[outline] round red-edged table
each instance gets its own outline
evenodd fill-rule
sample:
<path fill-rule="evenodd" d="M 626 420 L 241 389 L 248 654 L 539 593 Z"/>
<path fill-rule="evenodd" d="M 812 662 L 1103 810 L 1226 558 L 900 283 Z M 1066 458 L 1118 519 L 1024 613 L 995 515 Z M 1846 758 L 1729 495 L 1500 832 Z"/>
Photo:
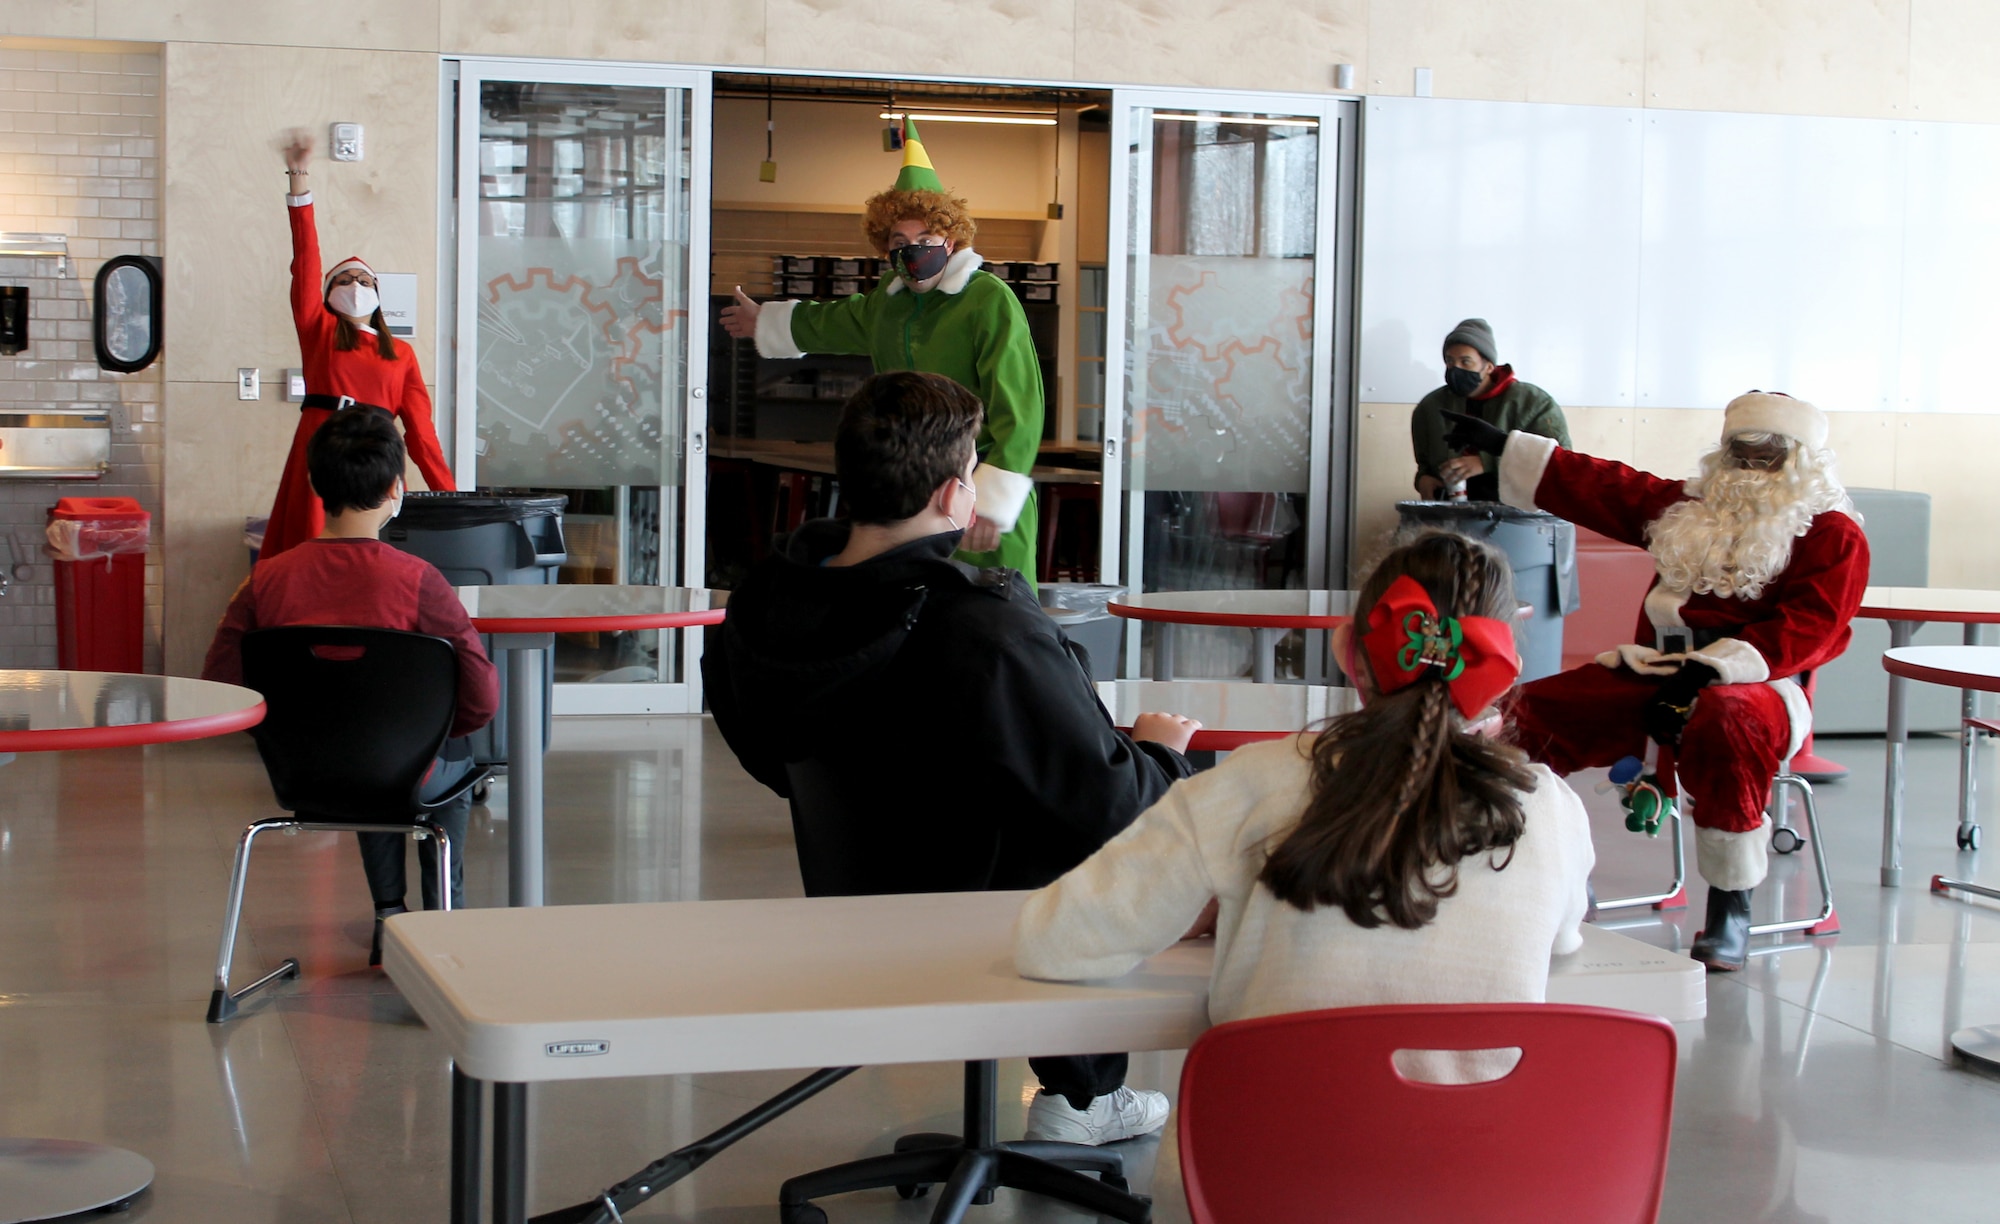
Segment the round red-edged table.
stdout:
<path fill-rule="evenodd" d="M 1333 715 L 1349 713 L 1359 706 L 1357 691 L 1350 688 L 1314 685 L 1247 684 L 1240 681 L 1193 681 L 1119 680 L 1097 682 L 1098 695 L 1120 729 L 1128 730 L 1142 713 L 1172 713 L 1195 719 L 1204 724 L 1187 745 L 1190 752 L 1229 751 L 1251 743 L 1290 736 Z"/>
<path fill-rule="evenodd" d="M 712 625 L 722 621 L 728 593 L 701 589 L 628 585 L 499 585 L 458 587 L 457 592 L 476 631 L 491 635 L 494 652 L 504 654 L 508 692 L 507 729 L 508 735 L 509 903 L 517 907 L 544 904 L 543 765 L 544 753 L 543 676 L 556 633 L 633 631 Z"/>
<path fill-rule="evenodd" d="M 1153 680 L 1173 680 L 1175 627 L 1182 624 L 1251 629 L 1254 640 L 1252 681 L 1263 685 L 1275 680 L 1275 650 L 1279 634 L 1296 629 L 1328 630 L 1347 621 L 1353 592 L 1342 590 L 1225 590 L 1215 591 L 1160 592 L 1122 596 L 1108 604 L 1110 613 L 1128 619 L 1154 624 Z"/>
<path fill-rule="evenodd" d="M 2000 647 L 1965 645 L 1957 646 L 1893 647 L 1883 655 L 1883 667 L 1895 679 L 1944 685 L 1968 692 L 2000 692 Z M 1956 1057 L 1990 1072 L 2000 1072 L 2000 1024 L 1962 1028 L 1953 1033 L 1950 1040 Z M 2000 891 L 1969 882 L 1936 877 L 1932 881 L 1933 892 L 1962 891 L 2000 900 Z"/>
<path fill-rule="evenodd" d="M 16 753 L 130 747 L 219 736 L 252 727 L 263 719 L 266 709 L 259 693 L 236 686 L 185 678 L 112 673 L 0 669 L 0 764 Z M 123 1204 L 145 1190 L 154 1178 L 154 1166 L 145 1157 L 121 1148 L 77 1140 L 0 1138 L 0 1224 L 57 1218 Z"/>
<path fill-rule="evenodd" d="M 1866 590 L 1857 616 L 1888 621 L 1892 650 L 1908 649 L 1918 626 L 1930 622 L 1962 623 L 1966 646 L 1975 647 L 1979 625 L 2000 623 L 2000 591 L 1941 588 L 1871 587 Z M 1907 675 L 1888 667 L 1886 654 L 1884 666 L 1889 673 L 1883 838 L 1881 884 L 1886 887 L 1900 886 L 1905 757 L 1908 734 Z M 1961 850 L 1978 849 L 1979 831 L 1974 815 L 1978 743 L 1974 729 L 1961 726 L 1958 845 Z M 1975 687 L 1960 685 L 1962 716 L 1969 719 L 1974 713 Z"/>

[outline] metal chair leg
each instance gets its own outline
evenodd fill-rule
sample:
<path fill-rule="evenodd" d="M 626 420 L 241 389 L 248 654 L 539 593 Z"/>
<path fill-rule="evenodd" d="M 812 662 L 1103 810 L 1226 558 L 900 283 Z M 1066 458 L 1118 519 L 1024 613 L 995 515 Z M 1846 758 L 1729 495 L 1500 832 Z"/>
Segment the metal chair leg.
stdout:
<path fill-rule="evenodd" d="M 261 833 L 276 828 L 295 827 L 296 821 L 278 819 L 252 822 L 240 837 L 234 860 L 227 909 L 220 943 L 214 986 L 206 1017 L 209 1023 L 222 1023 L 237 1014 L 239 1000 L 283 977 L 295 977 L 299 971 L 298 961 L 289 957 L 275 969 L 233 994 L 228 986 L 251 852 L 255 838 Z"/>
<path fill-rule="evenodd" d="M 1669 813 L 1669 836 L 1672 852 L 1673 877 L 1666 892 L 1595 901 L 1599 912 L 1651 905 L 1656 910 L 1685 908 L 1687 903 L 1685 889 L 1686 870 L 1685 851 L 1682 823 L 1683 800 L 1674 803 Z"/>
<path fill-rule="evenodd" d="M 439 911 L 450 911 L 452 907 L 451 888 L 453 849 L 449 836 L 441 825 L 429 822 L 423 822 L 413 828 L 428 832 L 437 842 L 436 866 L 438 878 Z M 420 837 L 422 833 L 413 833 L 413 837 Z"/>
<path fill-rule="evenodd" d="M 1797 789 L 1805 811 L 1810 845 L 1822 900 L 1820 911 L 1813 917 L 1750 925 L 1749 934 L 1755 936 L 1801 930 L 1812 936 L 1839 934 L 1839 921 L 1835 910 L 1830 876 L 1812 786 L 1805 778 L 1787 771 L 1777 775 L 1773 783 L 1773 792 L 1780 807 L 1784 805 L 1784 787 Z"/>

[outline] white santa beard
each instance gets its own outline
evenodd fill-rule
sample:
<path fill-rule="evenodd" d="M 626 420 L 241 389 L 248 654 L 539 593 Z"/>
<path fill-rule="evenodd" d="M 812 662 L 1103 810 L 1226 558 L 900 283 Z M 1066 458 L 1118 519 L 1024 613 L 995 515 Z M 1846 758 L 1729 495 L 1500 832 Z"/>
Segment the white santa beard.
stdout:
<path fill-rule="evenodd" d="M 1760 597 L 1768 583 L 1788 566 L 1794 541 L 1806 533 L 1814 516 L 1814 508 L 1785 471 L 1726 469 L 1703 474 L 1699 500 L 1681 502 L 1669 508 L 1648 530 L 1649 550 L 1655 558 L 1662 585 L 1672 590 L 1754 600 Z"/>

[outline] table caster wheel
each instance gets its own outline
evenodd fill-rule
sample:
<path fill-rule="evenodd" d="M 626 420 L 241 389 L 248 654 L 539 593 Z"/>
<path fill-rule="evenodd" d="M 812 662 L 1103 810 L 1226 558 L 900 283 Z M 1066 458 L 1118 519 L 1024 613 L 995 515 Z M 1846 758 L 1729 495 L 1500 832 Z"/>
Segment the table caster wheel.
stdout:
<path fill-rule="evenodd" d="M 1788 855 L 1797 851 L 1804 843 L 1804 839 L 1794 830 L 1788 827 L 1781 827 L 1772 833 L 1772 848 L 1777 854 Z"/>
<path fill-rule="evenodd" d="M 824 1211 L 810 1202 L 792 1205 L 780 1205 L 781 1224 L 827 1224 L 828 1217 Z"/>
<path fill-rule="evenodd" d="M 471 790 L 471 799 L 474 804 L 485 804 L 491 796 L 491 781 L 483 781 L 475 784 Z"/>
<path fill-rule="evenodd" d="M 925 1197 L 930 1189 L 929 1184 L 898 1184 L 895 1188 L 899 1198 L 906 1201 Z"/>
<path fill-rule="evenodd" d="M 1970 850 L 1975 851 L 1980 848 L 1980 826 L 1973 825 L 1959 831 L 1956 839 L 1958 849 L 1962 851 Z"/>

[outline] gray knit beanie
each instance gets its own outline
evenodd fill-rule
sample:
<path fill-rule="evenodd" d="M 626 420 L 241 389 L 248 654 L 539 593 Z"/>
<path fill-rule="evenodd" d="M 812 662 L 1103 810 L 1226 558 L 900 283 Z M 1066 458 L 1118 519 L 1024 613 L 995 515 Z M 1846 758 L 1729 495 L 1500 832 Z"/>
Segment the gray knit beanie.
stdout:
<path fill-rule="evenodd" d="M 1497 351 L 1492 329 L 1484 318 L 1468 318 L 1460 322 L 1445 338 L 1442 346 L 1447 348 L 1455 344 L 1464 344 L 1474 348 L 1486 361 L 1498 363 Z"/>

